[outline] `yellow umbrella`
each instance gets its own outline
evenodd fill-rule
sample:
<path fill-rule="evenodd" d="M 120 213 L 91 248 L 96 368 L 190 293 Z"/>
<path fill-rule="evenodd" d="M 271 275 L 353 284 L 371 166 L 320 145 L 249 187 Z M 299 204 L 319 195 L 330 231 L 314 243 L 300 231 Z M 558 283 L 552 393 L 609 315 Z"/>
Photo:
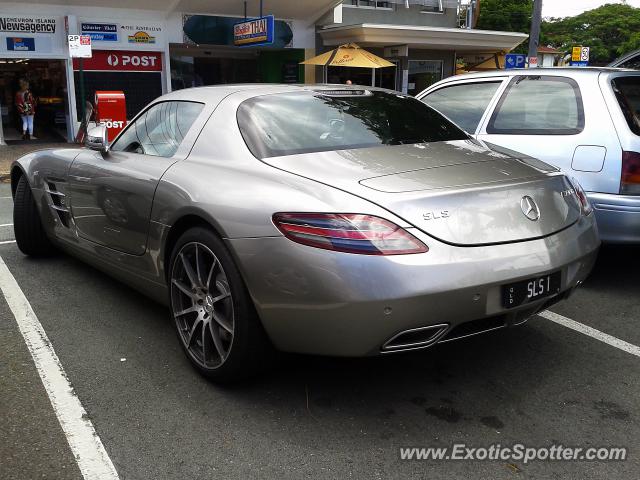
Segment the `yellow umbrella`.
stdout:
<path fill-rule="evenodd" d="M 326 67 L 330 66 L 345 67 L 372 68 L 372 82 L 375 82 L 375 69 L 385 67 L 395 67 L 395 64 L 373 54 L 365 50 L 353 43 L 349 43 L 340 46 L 333 50 L 304 61 L 300 64 L 323 66 L 326 75 Z"/>

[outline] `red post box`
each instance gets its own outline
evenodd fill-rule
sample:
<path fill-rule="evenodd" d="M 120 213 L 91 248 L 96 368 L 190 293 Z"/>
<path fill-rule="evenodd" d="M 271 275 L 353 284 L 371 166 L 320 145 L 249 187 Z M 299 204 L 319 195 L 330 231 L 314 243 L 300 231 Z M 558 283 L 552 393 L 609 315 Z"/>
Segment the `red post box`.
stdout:
<path fill-rule="evenodd" d="M 96 91 L 95 96 L 95 119 L 97 124 L 106 126 L 108 134 L 108 141 L 112 142 L 120 131 L 125 127 L 127 122 L 126 117 L 126 105 L 124 92 L 120 91 Z"/>

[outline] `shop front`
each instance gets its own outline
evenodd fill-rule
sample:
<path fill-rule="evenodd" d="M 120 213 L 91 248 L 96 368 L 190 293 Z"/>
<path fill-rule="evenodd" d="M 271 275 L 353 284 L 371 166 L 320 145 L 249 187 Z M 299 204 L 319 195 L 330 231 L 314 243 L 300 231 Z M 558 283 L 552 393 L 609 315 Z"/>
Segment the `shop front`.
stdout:
<path fill-rule="evenodd" d="M 173 43 L 169 45 L 172 90 L 197 86 L 236 83 L 304 83 L 304 68 L 298 64 L 305 59 L 305 48 L 296 48 L 296 25 L 293 21 L 274 20 L 271 41 L 259 46 L 239 46 L 234 36 L 234 26 L 245 19 L 240 17 L 205 15 L 184 15 L 182 19 L 182 43 Z"/>
<path fill-rule="evenodd" d="M 23 140 L 23 121 L 18 107 L 21 85 L 27 84 L 35 102 L 32 107 L 33 117 L 33 138 L 45 141 L 67 141 L 72 122 L 69 117 L 70 101 L 68 90 L 68 62 L 66 58 L 66 40 L 65 18 L 60 16 L 0 15 L 0 109 L 2 121 L 3 140 L 10 143 Z"/>
<path fill-rule="evenodd" d="M 16 96 L 22 79 L 27 80 L 36 102 L 34 135 L 39 139 L 50 141 L 74 141 L 81 123 L 82 104 L 93 103 L 96 90 L 119 90 L 125 92 L 127 116 L 129 120 L 152 100 L 169 91 L 193 86 L 252 82 L 295 83 L 315 81 L 315 68 L 300 67 L 300 62 L 315 55 L 315 21 L 335 4 L 335 0 L 298 0 L 294 2 L 264 2 L 265 18 L 273 14 L 272 37 L 263 42 L 247 42 L 237 45 L 234 36 L 234 28 L 245 19 L 245 12 L 250 21 L 259 16 L 258 3 L 244 2 L 215 2 L 207 4 L 193 0 L 146 0 L 124 7 L 122 2 L 86 0 L 79 4 L 57 4 L 49 3 L 0 3 L 0 110 L 3 128 L 0 132 L 0 141 L 21 141 L 22 125 L 16 105 Z M 93 56 L 80 62 L 69 59 L 67 39 L 69 34 L 91 36 Z M 84 85 L 84 98 L 81 91 L 81 77 Z"/>
<path fill-rule="evenodd" d="M 356 24 L 344 25 L 334 24 L 320 28 L 319 36 L 322 42 L 322 49 L 327 50 L 346 43 L 355 43 L 377 55 L 382 56 L 391 62 L 396 64 L 396 68 L 390 67 L 381 69 L 376 85 L 414 95 L 440 80 L 456 73 L 456 59 L 461 55 L 492 55 L 497 52 L 508 52 L 525 40 L 528 35 L 515 32 L 504 32 L 412 25 L 376 24 Z M 350 79 L 354 82 L 367 85 L 371 84 L 370 74 L 366 73 L 356 77 L 355 71 Z M 332 81 L 331 73 L 340 76 L 333 79 L 343 83 L 349 72 L 341 72 L 334 69 L 329 74 L 329 81 Z"/>
<path fill-rule="evenodd" d="M 92 111 L 96 91 L 124 91 L 126 101 L 127 119 L 131 119 L 150 102 L 166 91 L 164 79 L 164 51 L 166 47 L 166 28 L 163 22 L 126 20 L 115 18 L 111 19 L 87 17 L 79 17 L 78 22 L 78 33 L 92 37 L 92 57 L 82 61 L 85 102 L 88 112 Z M 82 107 L 81 97 L 80 60 L 74 59 L 73 64 L 77 119 L 80 120 Z"/>
<path fill-rule="evenodd" d="M 127 50 L 93 50 L 92 58 L 83 60 L 84 88 L 88 111 L 92 110 L 96 91 L 106 90 L 124 92 L 126 101 L 127 119 L 131 119 L 151 101 L 163 94 L 163 83 L 162 79 L 163 63 L 163 57 L 161 52 Z M 80 60 L 74 59 L 73 65 L 74 71 L 77 117 L 81 116 Z"/>

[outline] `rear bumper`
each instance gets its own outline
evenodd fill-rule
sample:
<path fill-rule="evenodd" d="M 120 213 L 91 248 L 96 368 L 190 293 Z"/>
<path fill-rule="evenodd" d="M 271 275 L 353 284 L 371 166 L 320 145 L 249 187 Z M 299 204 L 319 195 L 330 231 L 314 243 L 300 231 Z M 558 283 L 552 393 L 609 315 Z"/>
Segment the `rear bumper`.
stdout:
<path fill-rule="evenodd" d="M 594 208 L 597 220 L 598 228 L 602 241 L 609 243 L 624 243 L 631 244 L 640 243 L 640 196 L 633 196 L 599 193 L 589 193 L 588 196 Z"/>
<path fill-rule="evenodd" d="M 229 240 L 263 324 L 275 346 L 283 351 L 340 356 L 364 356 L 382 353 L 383 346 L 397 334 L 405 331 L 443 324 L 447 327 L 434 342 L 446 340 L 455 327 L 470 321 L 497 319 L 506 325 L 520 323 L 548 304 L 567 294 L 583 281 L 592 269 L 600 243 L 592 216 L 584 218 L 567 230 L 541 240 L 486 247 L 457 247 L 441 243 L 412 229 L 431 249 L 425 254 L 379 257 L 337 253 L 296 244 L 283 237 Z M 556 296 L 510 310 L 503 309 L 500 290 L 503 284 L 543 275 L 558 270 L 562 271 L 562 292 Z"/>

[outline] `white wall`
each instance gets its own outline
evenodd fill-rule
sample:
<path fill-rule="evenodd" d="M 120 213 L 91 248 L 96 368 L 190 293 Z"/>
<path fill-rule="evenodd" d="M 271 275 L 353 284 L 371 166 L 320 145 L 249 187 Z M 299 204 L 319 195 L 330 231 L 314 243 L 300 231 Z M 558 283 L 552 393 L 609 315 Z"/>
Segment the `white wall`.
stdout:
<path fill-rule="evenodd" d="M 542 63 L 541 61 L 540 66 L 545 67 L 554 67 L 555 55 L 549 54 L 541 54 L 542 58 Z"/>

